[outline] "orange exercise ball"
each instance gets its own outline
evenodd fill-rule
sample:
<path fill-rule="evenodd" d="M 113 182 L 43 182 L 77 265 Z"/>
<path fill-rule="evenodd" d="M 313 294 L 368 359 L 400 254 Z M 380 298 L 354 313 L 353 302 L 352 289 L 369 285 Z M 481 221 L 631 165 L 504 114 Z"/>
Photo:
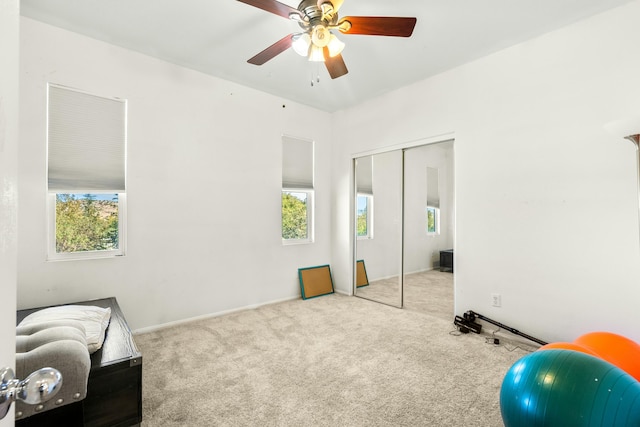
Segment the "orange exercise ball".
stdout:
<path fill-rule="evenodd" d="M 550 343 L 543 346 L 538 349 L 539 351 L 541 350 L 560 349 L 577 351 L 597 357 L 601 358 L 596 352 L 591 349 L 574 343 L 564 342 L 553 342 L 555 343 Z"/>
<path fill-rule="evenodd" d="M 623 336 L 608 332 L 592 332 L 581 336 L 574 341 L 575 344 L 589 349 L 596 353 L 599 357 L 623 370 L 640 382 L 640 345 L 634 341 Z"/>

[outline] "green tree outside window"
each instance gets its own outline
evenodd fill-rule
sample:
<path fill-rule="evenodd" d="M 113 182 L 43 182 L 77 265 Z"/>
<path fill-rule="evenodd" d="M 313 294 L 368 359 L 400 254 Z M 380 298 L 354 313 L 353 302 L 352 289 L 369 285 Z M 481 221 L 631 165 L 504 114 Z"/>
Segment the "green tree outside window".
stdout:
<path fill-rule="evenodd" d="M 71 194 L 56 194 L 56 253 L 65 253 L 117 249 L 119 244 L 118 207 L 117 194 L 112 195 L 112 200 L 97 200 L 96 195 L 90 194 L 81 195 Z"/>
<path fill-rule="evenodd" d="M 428 207 L 427 207 L 427 232 L 430 233 L 435 233 L 437 232 L 436 223 L 436 208 Z"/>
<path fill-rule="evenodd" d="M 282 238 L 287 240 L 294 239 L 308 239 L 307 193 L 283 192 L 282 195 Z"/>

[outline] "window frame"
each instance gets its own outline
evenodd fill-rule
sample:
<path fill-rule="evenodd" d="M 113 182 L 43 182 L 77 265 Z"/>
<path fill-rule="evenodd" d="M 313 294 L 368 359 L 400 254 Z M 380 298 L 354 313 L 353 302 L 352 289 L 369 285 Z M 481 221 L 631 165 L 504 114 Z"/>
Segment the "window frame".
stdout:
<path fill-rule="evenodd" d="M 281 222 L 280 233 L 283 246 L 284 245 L 290 245 L 309 244 L 314 242 L 314 200 L 315 190 L 310 188 L 294 187 L 289 186 L 287 187 L 282 187 L 281 192 Z M 307 237 L 303 239 L 285 239 L 282 235 L 282 195 L 286 193 L 303 193 L 307 194 L 307 199 L 306 203 L 307 209 Z"/>
<path fill-rule="evenodd" d="M 126 193 L 113 192 L 79 192 L 74 190 L 73 192 L 61 193 L 47 193 L 48 236 L 47 249 L 47 261 L 65 261 L 87 259 L 94 259 L 118 257 L 125 256 L 126 252 Z M 112 249 L 92 251 L 66 252 L 58 253 L 56 250 L 56 200 L 58 194 L 118 194 L 118 249 Z"/>
<path fill-rule="evenodd" d="M 46 173 L 47 257 L 47 261 L 111 258 L 125 255 L 127 243 L 127 204 L 126 200 L 128 125 L 128 101 L 117 97 L 103 96 L 83 90 L 49 82 L 47 87 L 46 118 L 47 122 L 46 147 Z M 58 194 L 88 194 L 92 195 L 111 194 L 118 194 L 118 248 L 101 250 L 57 253 L 56 248 L 56 204 Z M 83 120 L 82 125 L 85 133 L 89 130 L 102 136 L 104 132 L 110 137 L 100 141 L 100 153 L 111 155 L 118 154 L 117 162 L 109 164 L 101 162 L 98 177 L 105 180 L 99 185 L 87 180 L 85 174 L 95 179 L 92 169 L 79 168 L 75 165 L 59 161 L 69 157 L 77 161 L 79 160 L 72 156 L 61 156 L 59 152 L 62 140 L 68 149 L 75 150 L 75 146 L 68 145 L 69 142 L 78 142 L 79 135 L 70 136 L 65 134 L 61 140 L 61 128 L 64 133 L 68 126 L 77 125 L 77 117 L 62 122 L 65 124 L 60 128 L 60 119 L 52 121 L 52 114 L 64 112 L 70 102 L 76 106 L 80 103 L 87 107 L 86 102 L 70 99 L 71 93 L 81 96 L 99 100 L 100 104 L 106 101 L 119 103 L 116 109 L 112 104 L 105 110 L 103 105 L 97 105 L 93 101 L 89 102 L 93 116 L 88 116 L 92 121 L 97 115 L 111 117 L 121 118 L 116 128 L 112 121 L 108 121 L 108 128 L 104 128 L 105 123 L 88 121 L 86 116 L 80 115 Z M 55 182 L 52 189 L 51 170 L 52 160 L 55 167 L 55 176 L 59 181 L 60 169 L 64 170 L 69 167 L 73 170 L 73 179 L 69 180 L 68 173 L 62 175 L 66 182 Z M 104 151 L 105 141 L 116 144 L 111 151 Z M 58 154 L 52 158 L 52 142 Z M 87 156 L 87 152 L 82 152 L 81 160 Z M 58 93 L 52 99 L 52 89 Z M 84 138 L 96 136 L 81 134 Z M 52 110 L 53 105 L 61 109 Z M 92 126 L 83 126 L 89 122 Z M 115 134 L 108 132 L 114 129 Z M 112 107 L 118 112 L 111 111 Z M 73 155 L 79 154 L 74 151 Z"/>
<path fill-rule="evenodd" d="M 374 220 L 373 222 L 374 210 L 374 198 L 373 194 L 363 193 L 356 193 L 356 236 L 357 240 L 369 240 L 374 238 L 374 232 L 373 228 Z M 361 197 L 365 197 L 367 200 L 367 234 L 362 236 L 358 235 L 357 228 L 358 204 L 358 199 Z"/>

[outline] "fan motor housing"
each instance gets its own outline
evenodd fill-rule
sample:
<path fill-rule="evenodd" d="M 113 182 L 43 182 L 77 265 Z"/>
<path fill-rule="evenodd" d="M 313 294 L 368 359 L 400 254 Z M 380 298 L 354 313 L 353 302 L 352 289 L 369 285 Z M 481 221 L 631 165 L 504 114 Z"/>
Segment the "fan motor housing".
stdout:
<path fill-rule="evenodd" d="M 331 16 L 324 16 L 322 11 L 318 4 L 317 0 L 304 0 L 299 3 L 298 9 L 304 16 L 304 20 L 300 22 L 300 26 L 307 30 L 309 26 L 313 27 L 317 25 L 321 25 L 326 26 L 336 24 L 338 17 L 337 12 Z M 326 18 L 331 18 L 330 20 Z"/>

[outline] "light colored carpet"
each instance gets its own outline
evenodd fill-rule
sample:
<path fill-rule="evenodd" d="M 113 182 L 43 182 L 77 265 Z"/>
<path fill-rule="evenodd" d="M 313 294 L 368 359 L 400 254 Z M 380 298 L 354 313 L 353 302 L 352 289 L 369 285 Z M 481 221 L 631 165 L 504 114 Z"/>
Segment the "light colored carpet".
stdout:
<path fill-rule="evenodd" d="M 508 352 L 506 347 L 489 345 L 483 336 L 473 334 L 454 336 L 452 322 L 415 310 L 402 310 L 358 298 L 335 294 L 304 301 L 295 300 L 137 335 L 135 339 L 143 355 L 143 426 L 501 426 L 499 391 L 503 376 L 511 365 L 526 353 L 518 348 Z"/>
<path fill-rule="evenodd" d="M 453 282 L 453 274 L 448 272 L 441 272 L 436 269 L 423 272 L 415 273 L 405 275 L 404 284 L 404 308 L 425 313 L 446 320 L 452 320 L 454 316 L 454 310 L 453 299 L 454 295 Z M 400 295 L 399 278 L 390 278 L 371 282 L 369 285 L 357 289 L 357 296 L 393 305 L 399 305 Z"/>

